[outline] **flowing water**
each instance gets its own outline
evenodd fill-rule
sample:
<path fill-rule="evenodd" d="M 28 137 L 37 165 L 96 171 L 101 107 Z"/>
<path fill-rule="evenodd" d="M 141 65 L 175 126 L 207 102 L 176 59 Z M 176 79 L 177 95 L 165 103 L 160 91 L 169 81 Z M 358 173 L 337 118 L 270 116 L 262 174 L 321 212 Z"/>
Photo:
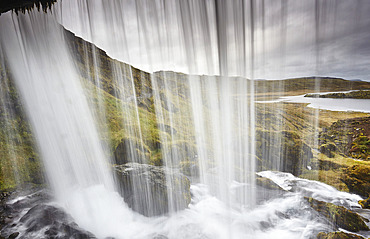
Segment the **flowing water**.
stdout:
<path fill-rule="evenodd" d="M 10 69 L 30 121 L 51 188 L 55 194 L 56 202 L 72 216 L 79 226 L 103 238 L 311 238 L 321 231 L 329 231 L 332 227 L 316 215 L 303 200 L 303 196 L 313 196 L 318 199 L 349 207 L 358 207 L 359 196 L 340 192 L 324 184 L 297 178 L 290 174 L 266 171 L 258 174 L 274 181 L 284 189 L 280 191 L 264 190 L 256 185 L 254 80 L 256 68 L 260 72 L 265 58 L 257 54 L 266 45 L 255 47 L 257 40 L 266 40 L 260 30 L 264 30 L 264 1 L 235 1 L 231 4 L 221 1 L 113 1 L 62 0 L 53 9 L 53 13 L 32 12 L 18 15 L 7 13 L 0 16 L 1 67 Z M 114 136 L 108 134 L 109 117 L 107 104 L 113 96 L 118 109 L 125 136 L 125 156 L 132 162 L 147 163 L 152 155 L 147 148 L 149 134 L 143 123 L 155 119 L 158 136 L 158 147 L 164 167 L 175 173 L 185 162 L 196 168 L 190 172 L 192 200 L 187 209 L 175 211 L 183 203 L 174 195 L 168 193 L 168 213 L 162 216 L 149 218 L 132 211 L 118 194 L 110 164 L 110 152 L 100 139 Z M 80 46 L 83 53 L 78 56 L 70 47 L 62 26 L 96 45 L 84 43 Z M 151 189 L 147 181 L 133 180 L 133 189 L 142 192 L 149 209 L 153 203 L 150 199 Z M 117 61 L 105 62 L 99 46 L 114 58 L 149 71 L 138 76 L 135 68 Z M 287 6 L 282 0 L 281 7 L 279 29 L 288 26 L 285 17 Z M 273 168 L 279 169 L 282 152 L 274 151 L 269 155 L 276 155 Z M 177 183 L 172 174 L 166 174 L 166 187 L 170 188 Z M 5 106 L 7 88 L 2 88 L 0 104 Z M 281 135 L 276 134 L 270 143 L 281 144 Z M 106 84 L 114 85 L 108 95 L 103 90 L 109 89 Z M 162 70 L 175 70 L 189 73 L 188 75 Z M 154 111 L 146 115 L 142 105 Z M 313 115 L 311 121 L 317 127 L 317 115 Z M 282 129 L 279 118 L 275 127 Z M 284 46 L 287 40 L 283 37 L 281 42 Z M 283 46 L 280 55 L 286 54 Z"/>

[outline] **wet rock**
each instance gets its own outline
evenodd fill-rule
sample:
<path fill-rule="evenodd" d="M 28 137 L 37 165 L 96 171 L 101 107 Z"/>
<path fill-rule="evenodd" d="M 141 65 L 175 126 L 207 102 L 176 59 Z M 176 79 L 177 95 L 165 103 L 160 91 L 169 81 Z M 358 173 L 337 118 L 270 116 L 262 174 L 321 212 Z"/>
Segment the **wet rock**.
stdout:
<path fill-rule="evenodd" d="M 82 229 L 75 223 L 72 220 L 70 216 L 61 209 L 50 205 L 41 204 L 33 207 L 20 219 L 20 223 L 22 223 L 22 227 L 25 227 L 26 229 L 24 236 L 27 238 L 32 236 L 35 233 L 39 233 L 44 230 L 44 234 L 46 238 L 71 238 L 78 239 L 97 238 L 92 234 Z"/>
<path fill-rule="evenodd" d="M 313 209 L 323 216 L 329 221 L 334 223 L 338 228 L 342 228 L 349 231 L 356 232 L 363 230 L 365 231 L 369 231 L 369 229 L 365 222 L 369 221 L 356 213 L 352 212 L 345 208 L 341 206 L 334 205 L 334 204 L 321 201 L 310 198 L 305 197 L 305 199 Z"/>
<path fill-rule="evenodd" d="M 18 232 L 14 232 L 16 233 L 12 233 L 8 238 L 9 239 L 14 239 L 18 237 L 20 233 Z"/>
<path fill-rule="evenodd" d="M 114 165 L 114 171 L 120 187 L 122 196 L 130 208 L 146 216 L 156 216 L 165 214 L 171 210 L 175 211 L 185 209 L 191 201 L 190 188 L 190 180 L 182 174 L 163 167 L 154 166 L 145 164 L 132 163 L 128 163 L 123 165 Z M 169 198 L 173 198 L 170 203 Z M 170 204 L 175 201 L 174 205 Z M 171 179 L 169 183 L 168 179 Z"/>
<path fill-rule="evenodd" d="M 346 169 L 345 169 L 341 179 L 347 186 L 350 192 L 360 195 L 364 197 L 369 197 L 370 195 L 370 167 L 365 165 L 355 165 Z"/>
<path fill-rule="evenodd" d="M 141 163 L 145 163 L 146 159 L 145 153 L 146 154 L 150 152 L 143 146 L 143 148 L 139 143 L 134 140 L 128 139 L 122 139 L 122 140 L 118 145 L 115 150 L 114 155 L 114 163 L 117 164 L 123 164 L 127 163 L 132 162 L 132 158 L 133 159 L 137 160 L 135 161 Z"/>
<path fill-rule="evenodd" d="M 184 162 L 180 162 L 180 171 L 185 175 L 190 177 L 195 176 L 199 176 L 199 166 L 197 162 L 191 161 L 182 161 Z"/>
<path fill-rule="evenodd" d="M 351 234 L 343 232 L 331 232 L 329 233 L 321 232 L 317 235 L 317 239 L 365 239 L 364 237 L 353 234 Z"/>
<path fill-rule="evenodd" d="M 299 175 L 302 171 L 302 169 L 306 168 L 313 156 L 311 149 L 307 144 L 305 144 L 298 134 L 290 131 L 280 131 L 276 132 L 260 130 L 256 130 L 256 155 L 259 160 L 257 160 L 257 171 L 272 170 L 278 170 L 291 173 L 294 175 Z M 282 142 L 276 143 L 277 138 Z M 279 162 L 279 165 L 276 165 L 275 162 Z"/>
<path fill-rule="evenodd" d="M 263 188 L 271 190 L 284 191 L 282 188 L 270 179 L 268 178 L 261 177 L 257 175 L 256 180 L 256 185 L 263 187 Z"/>

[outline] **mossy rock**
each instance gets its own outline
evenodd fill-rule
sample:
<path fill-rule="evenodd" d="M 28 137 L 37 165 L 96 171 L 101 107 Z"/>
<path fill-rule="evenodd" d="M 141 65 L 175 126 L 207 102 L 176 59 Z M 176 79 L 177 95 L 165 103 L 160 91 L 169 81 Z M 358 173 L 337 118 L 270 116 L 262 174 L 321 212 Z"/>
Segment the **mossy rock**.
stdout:
<path fill-rule="evenodd" d="M 347 186 L 350 192 L 353 193 L 360 195 L 364 197 L 369 197 L 370 195 L 370 166 L 362 165 L 358 164 L 360 165 L 355 165 L 344 170 L 344 172 L 341 179 Z"/>
<path fill-rule="evenodd" d="M 328 142 L 330 143 L 323 144 L 320 146 L 319 151 L 327 156 L 327 157 L 332 158 L 335 156 L 334 153 L 335 152 L 337 152 L 337 146 L 332 142 Z"/>
<path fill-rule="evenodd" d="M 341 206 L 334 205 L 334 204 L 321 201 L 314 199 L 310 197 L 310 198 L 305 197 L 305 199 L 313 209 L 330 221 L 334 223 L 338 228 L 342 228 L 349 231 L 353 232 L 364 231 L 369 231 L 369 229 L 365 222 L 369 221 L 356 213 L 352 212 L 345 208 Z"/>
<path fill-rule="evenodd" d="M 369 198 L 362 200 L 361 199 L 358 203 L 362 206 L 362 208 L 366 209 L 370 209 L 370 196 Z"/>
<path fill-rule="evenodd" d="M 326 171 L 331 170 L 335 170 L 345 167 L 345 166 L 339 164 L 329 160 L 318 159 L 318 169 L 320 170 L 324 170 Z"/>
<path fill-rule="evenodd" d="M 321 232 L 317 235 L 317 239 L 365 239 L 364 237 L 353 234 L 342 232 L 331 232 L 329 233 Z"/>
<path fill-rule="evenodd" d="M 307 167 L 313 156 L 311 149 L 308 145 L 304 143 L 300 136 L 294 132 L 288 131 L 272 131 L 256 130 L 256 155 L 259 160 L 257 162 L 257 167 L 258 171 L 265 170 L 277 170 L 291 173 L 296 176 L 302 173 L 302 169 Z"/>

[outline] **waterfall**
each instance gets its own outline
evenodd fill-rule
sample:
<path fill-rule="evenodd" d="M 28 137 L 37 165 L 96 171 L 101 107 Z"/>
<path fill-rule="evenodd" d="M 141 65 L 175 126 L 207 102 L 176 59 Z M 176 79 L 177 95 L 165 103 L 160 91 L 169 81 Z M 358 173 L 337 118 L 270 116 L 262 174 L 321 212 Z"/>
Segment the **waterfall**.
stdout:
<path fill-rule="evenodd" d="M 179 164 L 186 158 L 197 158 L 196 162 L 199 166 L 201 182 L 212 187 L 216 195 L 226 201 L 231 201 L 230 186 L 234 181 L 243 181 L 248 185 L 243 196 L 245 205 L 254 205 L 254 174 L 255 168 L 254 157 L 254 107 L 253 98 L 254 90 L 252 82 L 241 77 L 229 78 L 230 75 L 253 76 L 253 7 L 241 1 L 231 5 L 215 2 L 189 2 L 175 1 L 171 2 L 129 1 L 123 3 L 119 1 L 104 2 L 74 1 L 65 1 L 60 6 L 59 21 L 68 29 L 101 47 L 114 57 L 133 64 L 140 58 L 140 67 L 152 72 L 156 69 L 166 70 L 169 66 L 180 67 L 191 74 L 205 73 L 209 75 L 221 73 L 221 77 L 209 76 L 200 77 L 191 75 L 182 79 L 175 74 L 165 71 L 152 74 L 151 77 L 156 114 L 160 131 L 161 147 L 164 164 L 171 168 Z M 181 125 L 187 125 L 190 131 L 186 138 L 173 131 Z M 191 141 L 193 137 L 195 147 L 180 143 Z M 189 115 L 189 117 L 177 117 L 176 115 Z M 183 108 L 173 108 L 181 104 Z M 190 103 L 183 104 L 184 99 Z M 180 89 L 186 91 L 180 94 Z"/>
<path fill-rule="evenodd" d="M 47 182 L 54 194 L 56 204 L 69 213 L 80 227 L 91 232 L 99 238 L 273 238 L 311 238 L 321 231 L 330 231 L 328 223 L 315 218 L 302 198 L 315 196 L 321 200 L 356 208 L 359 196 L 341 192 L 325 184 L 295 177 L 308 167 L 312 156 L 311 147 L 318 148 L 319 109 L 309 110 L 285 104 L 256 103 L 256 99 L 271 100 L 284 96 L 288 87 L 285 81 L 270 82 L 255 79 L 274 75 L 273 78 L 296 77 L 295 73 L 286 73 L 288 58 L 309 52 L 287 47 L 301 41 L 301 36 L 294 36 L 289 30 L 297 28 L 292 9 L 300 12 L 301 8 L 314 9 L 314 14 L 297 19 L 298 23 L 315 19 L 316 33 L 308 36 L 301 42 L 304 47 L 312 43 L 316 50 L 304 60 L 312 70 L 300 71 L 309 74 L 328 74 L 332 71 L 319 65 L 329 60 L 323 57 L 327 40 L 336 37 L 334 30 L 331 34 L 316 28 L 322 23 L 326 28 L 335 23 L 336 12 L 331 14 L 318 0 L 305 2 L 238 0 L 233 1 L 151 0 L 63 0 L 54 5 L 51 12 L 43 13 L 33 11 L 18 15 L 9 12 L 0 16 L 0 119 L 2 124 L 0 134 L 5 141 L 9 163 L 1 173 L 9 175 L 9 184 L 21 183 L 21 179 L 32 174 L 23 170 L 24 164 L 33 166 L 39 154 L 45 169 Z M 279 185 L 281 189 L 267 189 L 257 184 L 258 177 L 269 178 L 269 183 Z M 314 77 L 305 79 L 314 91 L 321 91 L 321 78 Z M 304 121 L 299 116 L 290 118 L 284 113 L 287 108 L 298 115 L 302 111 L 307 124 L 292 121 Z M 16 126 L 20 114 L 23 122 L 30 122 L 30 129 Z M 32 145 L 35 149 L 20 153 L 19 144 Z M 302 135 L 289 131 L 288 123 L 302 130 Z M 272 172 L 263 170 L 278 170 L 292 173 Z M 327 11 L 328 21 L 321 20 Z M 339 3 L 338 11 L 346 9 Z M 20 98 L 14 101 L 16 91 Z"/>

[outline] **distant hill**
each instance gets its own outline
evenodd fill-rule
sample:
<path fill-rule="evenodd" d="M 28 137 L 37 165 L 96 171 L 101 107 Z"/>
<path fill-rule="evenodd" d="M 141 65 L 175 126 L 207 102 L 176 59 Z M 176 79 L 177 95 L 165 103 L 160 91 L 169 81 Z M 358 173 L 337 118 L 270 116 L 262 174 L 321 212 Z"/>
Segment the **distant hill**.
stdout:
<path fill-rule="evenodd" d="M 255 84 L 256 89 L 256 93 L 281 92 L 285 92 L 285 94 L 289 92 L 297 92 L 295 91 L 304 92 L 323 92 L 338 91 L 355 90 L 359 90 L 370 89 L 370 82 L 362 81 L 358 81 L 346 80 L 341 78 L 325 77 L 304 77 L 300 78 L 296 78 L 281 80 L 272 80 L 256 81 Z"/>

